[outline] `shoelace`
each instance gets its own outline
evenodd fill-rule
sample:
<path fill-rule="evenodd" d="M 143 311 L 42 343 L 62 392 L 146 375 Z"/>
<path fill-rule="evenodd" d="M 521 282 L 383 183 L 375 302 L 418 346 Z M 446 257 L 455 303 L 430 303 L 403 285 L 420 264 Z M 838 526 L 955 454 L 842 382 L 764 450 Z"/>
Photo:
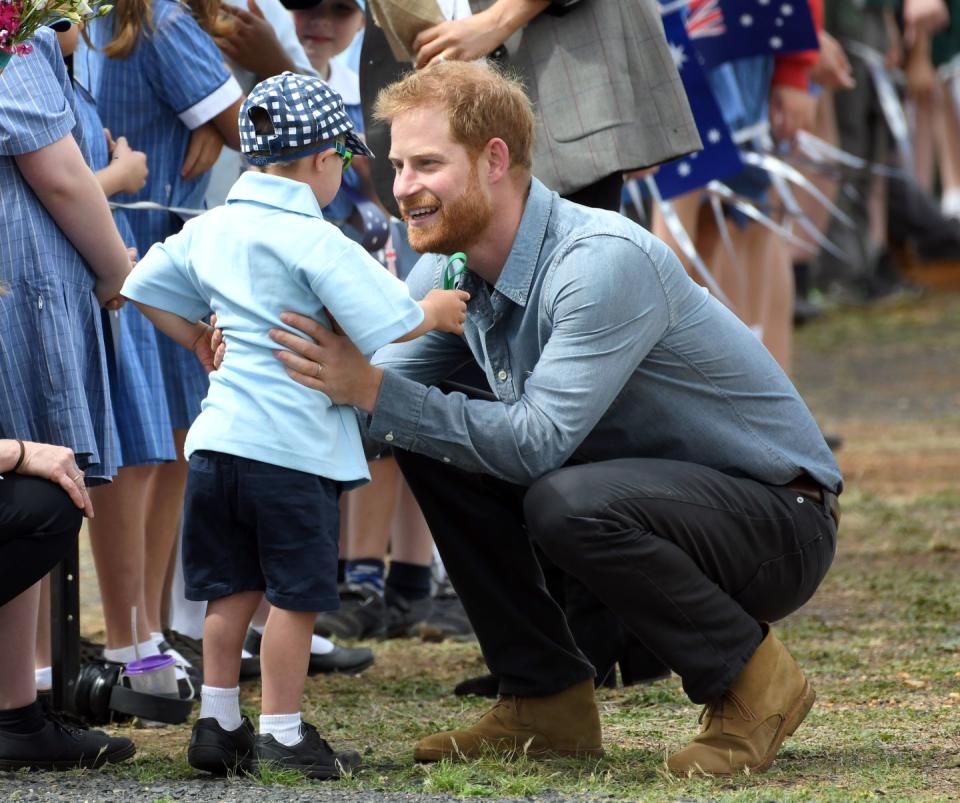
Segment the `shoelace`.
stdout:
<path fill-rule="evenodd" d="M 711 719 L 715 716 L 719 716 L 722 719 L 734 719 L 734 716 L 726 716 L 725 711 L 724 703 L 728 700 L 733 703 L 741 719 L 748 721 L 756 720 L 757 716 L 745 701 L 734 692 L 729 689 L 719 700 L 705 705 L 700 714 L 697 723 L 702 724 L 705 718 Z M 717 714 L 718 709 L 721 713 Z"/>
<path fill-rule="evenodd" d="M 90 730 L 82 720 L 67 712 L 60 711 L 56 711 L 45 701 L 41 701 L 41 705 L 44 718 L 53 723 L 56 728 L 75 739 L 79 738 L 82 731 Z"/>

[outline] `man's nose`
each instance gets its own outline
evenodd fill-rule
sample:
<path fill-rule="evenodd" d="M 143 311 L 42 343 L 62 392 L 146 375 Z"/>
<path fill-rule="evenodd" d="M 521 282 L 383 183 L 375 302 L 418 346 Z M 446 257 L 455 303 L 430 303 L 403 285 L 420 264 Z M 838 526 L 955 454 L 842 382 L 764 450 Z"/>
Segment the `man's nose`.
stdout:
<path fill-rule="evenodd" d="M 400 200 L 414 196 L 422 189 L 418 178 L 415 172 L 409 169 L 402 168 L 396 172 L 393 189 L 395 197 Z"/>

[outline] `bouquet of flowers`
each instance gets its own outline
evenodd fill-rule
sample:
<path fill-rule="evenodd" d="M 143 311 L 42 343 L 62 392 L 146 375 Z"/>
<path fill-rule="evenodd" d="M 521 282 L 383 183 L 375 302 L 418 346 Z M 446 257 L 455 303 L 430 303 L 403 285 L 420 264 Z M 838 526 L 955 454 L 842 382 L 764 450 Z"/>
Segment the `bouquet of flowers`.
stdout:
<path fill-rule="evenodd" d="M 0 0 L 0 71 L 5 66 L 11 56 L 29 54 L 32 48 L 28 41 L 40 27 L 58 20 L 68 20 L 74 24 L 108 13 L 113 6 L 100 4 L 92 0 L 93 6 L 85 0 Z"/>

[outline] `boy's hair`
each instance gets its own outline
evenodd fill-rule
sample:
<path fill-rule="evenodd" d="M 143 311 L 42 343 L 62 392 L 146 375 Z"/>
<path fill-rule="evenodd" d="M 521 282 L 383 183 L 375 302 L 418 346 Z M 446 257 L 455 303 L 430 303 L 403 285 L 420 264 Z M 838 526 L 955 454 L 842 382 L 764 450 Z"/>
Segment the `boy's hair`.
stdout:
<path fill-rule="evenodd" d="M 126 58 L 133 50 L 139 39 L 143 26 L 152 27 L 150 10 L 153 0 L 116 0 L 112 12 L 114 37 L 102 50 L 108 58 Z M 223 36 L 232 32 L 234 26 L 231 20 L 220 16 L 221 0 L 184 0 L 192 15 L 204 31 L 211 36 Z M 84 38 L 90 44 L 85 31 Z"/>
<path fill-rule="evenodd" d="M 378 121 L 389 123 L 399 114 L 419 108 L 438 105 L 447 111 L 453 140 L 477 154 L 493 138 L 501 138 L 509 149 L 511 166 L 531 171 L 534 133 L 534 117 L 531 104 L 519 79 L 508 76 L 498 69 L 470 62 L 442 61 L 422 70 L 410 73 L 397 82 L 382 89 L 376 99 L 374 115 Z"/>

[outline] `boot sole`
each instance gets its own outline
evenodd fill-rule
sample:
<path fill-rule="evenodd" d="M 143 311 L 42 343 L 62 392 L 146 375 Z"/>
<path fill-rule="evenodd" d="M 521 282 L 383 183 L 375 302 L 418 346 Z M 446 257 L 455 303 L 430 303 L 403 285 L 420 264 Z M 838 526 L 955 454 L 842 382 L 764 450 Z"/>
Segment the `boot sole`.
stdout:
<path fill-rule="evenodd" d="M 811 709 L 816 698 L 816 694 L 809 682 L 805 680 L 805 685 L 802 693 L 788 713 L 778 729 L 768 750 L 759 764 L 749 768 L 751 772 L 763 772 L 771 766 L 786 738 L 794 734 Z"/>
<path fill-rule="evenodd" d="M 495 754 L 499 754 L 503 757 L 514 759 L 524 756 L 536 759 L 544 759 L 558 757 L 593 758 L 602 758 L 605 754 L 604 747 L 575 750 L 531 750 L 523 751 L 520 747 L 509 751 L 500 751 L 491 745 L 488 749 L 478 755 L 472 755 L 436 749 L 414 749 L 414 760 L 418 763 L 433 763 L 445 760 L 456 761 L 468 761 L 475 760 Z"/>

